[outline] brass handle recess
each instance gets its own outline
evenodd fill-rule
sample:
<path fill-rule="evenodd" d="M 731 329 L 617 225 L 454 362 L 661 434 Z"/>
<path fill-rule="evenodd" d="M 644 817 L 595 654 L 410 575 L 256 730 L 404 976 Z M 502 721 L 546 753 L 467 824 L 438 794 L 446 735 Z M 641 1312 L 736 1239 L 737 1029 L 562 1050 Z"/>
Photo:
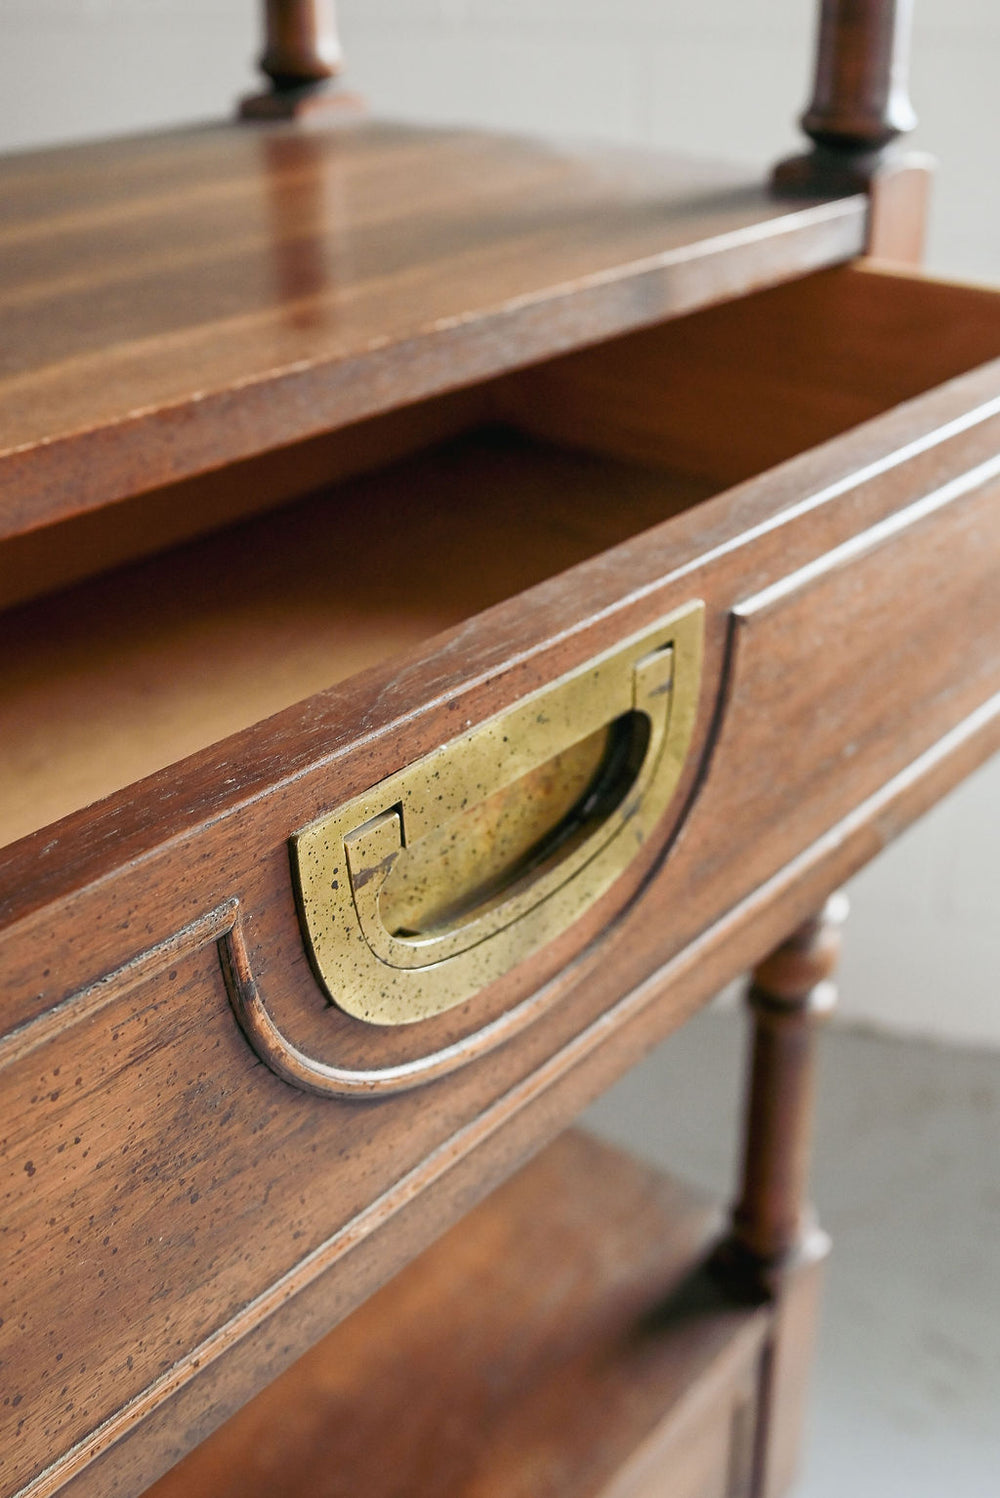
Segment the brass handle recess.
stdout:
<path fill-rule="evenodd" d="M 389 777 L 291 839 L 301 921 L 315 970 L 330 1001 L 350 1015 L 377 1025 L 400 1025 L 431 1017 L 465 1001 L 570 925 L 621 876 L 663 814 L 678 782 L 694 729 L 702 662 L 704 606 L 699 600 L 645 630 Z"/>

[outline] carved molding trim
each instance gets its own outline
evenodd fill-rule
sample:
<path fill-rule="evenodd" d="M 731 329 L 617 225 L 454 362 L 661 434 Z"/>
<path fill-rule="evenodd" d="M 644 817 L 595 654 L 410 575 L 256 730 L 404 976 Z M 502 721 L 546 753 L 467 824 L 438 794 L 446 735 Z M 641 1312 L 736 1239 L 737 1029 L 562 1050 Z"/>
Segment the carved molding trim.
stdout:
<path fill-rule="evenodd" d="M 252 972 L 239 918 L 219 940 L 219 949 L 227 990 L 238 1022 L 252 1048 L 271 1070 L 288 1083 L 319 1095 L 345 1097 L 380 1096 L 402 1092 L 444 1076 L 497 1048 L 551 1008 L 577 974 L 575 963 L 530 996 L 476 1032 L 439 1050 L 392 1066 L 355 1069 L 337 1066 L 308 1056 L 287 1039 L 270 1015 Z"/>
<path fill-rule="evenodd" d="M 851 563 L 952 503 L 1000 479 L 1000 454 L 963 472 L 904 508 L 892 514 L 736 605 L 732 613 L 741 620 L 760 614 L 829 573 Z"/>
<path fill-rule="evenodd" d="M 238 902 L 235 898 L 226 901 L 154 946 L 140 953 L 123 965 L 69 996 L 53 1007 L 12 1031 L 0 1040 L 0 1070 L 21 1060 L 37 1048 L 54 1040 L 68 1029 L 100 1012 L 106 1006 L 174 964 L 181 957 L 194 954 L 211 943 L 225 938 L 238 918 Z"/>

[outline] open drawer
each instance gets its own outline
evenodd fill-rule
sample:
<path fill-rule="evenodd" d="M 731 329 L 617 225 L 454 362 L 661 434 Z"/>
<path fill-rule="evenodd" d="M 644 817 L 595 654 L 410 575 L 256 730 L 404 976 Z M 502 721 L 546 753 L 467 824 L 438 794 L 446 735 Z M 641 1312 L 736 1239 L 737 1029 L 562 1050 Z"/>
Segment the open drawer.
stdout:
<path fill-rule="evenodd" d="M 1000 295 L 852 266 L 814 276 L 606 343 L 5 546 L 22 594 L 134 549 L 311 488 L 308 496 L 47 596 L 12 602 L 2 621 L 0 963 L 3 979 L 7 1285 L 1 1493 L 139 1492 L 739 968 L 756 957 L 1000 739 L 1000 363 L 1000 300 Z"/>

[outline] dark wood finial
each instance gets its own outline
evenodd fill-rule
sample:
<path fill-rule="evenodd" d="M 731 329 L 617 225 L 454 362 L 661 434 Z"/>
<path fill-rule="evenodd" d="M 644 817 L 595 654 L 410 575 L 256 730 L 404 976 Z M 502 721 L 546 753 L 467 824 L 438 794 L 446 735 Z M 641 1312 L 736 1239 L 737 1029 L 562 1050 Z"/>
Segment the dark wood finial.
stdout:
<path fill-rule="evenodd" d="M 279 91 L 321 85 L 338 74 L 343 64 L 333 0 L 265 0 L 266 43 L 259 65 Z"/>
<path fill-rule="evenodd" d="M 344 95 L 329 86 L 342 70 L 343 56 L 338 33 L 334 0 L 265 0 L 265 45 L 259 66 L 272 82 L 271 91 L 242 100 L 240 111 L 243 118 L 281 118 L 294 117 L 320 108 L 349 106 L 357 108 L 358 101 L 352 96 Z"/>
<path fill-rule="evenodd" d="M 913 0 L 821 0 L 815 79 L 812 99 L 799 122 L 813 143 L 812 151 L 781 162 L 773 174 L 773 188 L 783 196 L 828 196 L 860 191 L 873 192 L 870 252 L 907 260 L 919 260 L 930 169 L 928 158 L 904 157 L 892 147 L 917 124 L 908 93 L 908 60 Z M 882 196 L 876 203 L 876 184 Z"/>
<path fill-rule="evenodd" d="M 816 144 L 836 151 L 859 152 L 878 151 L 915 127 L 916 119 L 908 95 L 908 61 L 912 6 L 911 0 L 825 0 L 821 8 L 814 95 L 801 120 L 802 128 Z"/>

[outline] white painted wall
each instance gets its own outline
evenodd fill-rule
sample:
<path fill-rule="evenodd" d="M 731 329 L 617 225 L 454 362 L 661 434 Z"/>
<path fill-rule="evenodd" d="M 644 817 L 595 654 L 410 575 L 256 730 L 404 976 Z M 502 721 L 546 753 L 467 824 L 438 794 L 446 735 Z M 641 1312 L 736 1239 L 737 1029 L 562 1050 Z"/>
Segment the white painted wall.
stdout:
<path fill-rule="evenodd" d="M 340 12 L 352 83 L 377 109 L 419 119 L 467 121 L 503 127 L 639 141 L 768 163 L 795 145 L 794 117 L 804 101 L 812 48 L 814 0 L 341 0 Z M 253 84 L 252 58 L 258 45 L 255 0 L 0 0 L 0 150 L 216 117 Z M 983 770 L 856 879 L 842 990 L 842 1016 L 900 1030 L 1000 1046 L 1000 762 Z M 916 139 L 941 160 L 928 262 L 935 272 L 1000 282 L 1000 203 L 996 159 L 1000 130 L 1000 9 L 995 0 L 918 0 L 912 88 L 922 122 Z"/>

